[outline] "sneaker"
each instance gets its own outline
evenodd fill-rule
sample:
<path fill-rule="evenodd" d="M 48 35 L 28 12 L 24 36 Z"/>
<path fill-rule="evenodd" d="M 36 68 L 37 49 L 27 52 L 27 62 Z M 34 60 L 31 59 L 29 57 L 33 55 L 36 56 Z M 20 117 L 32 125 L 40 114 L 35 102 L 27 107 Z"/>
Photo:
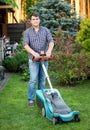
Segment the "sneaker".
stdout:
<path fill-rule="evenodd" d="M 28 105 L 32 107 L 34 106 L 34 102 L 33 101 L 29 101 Z"/>

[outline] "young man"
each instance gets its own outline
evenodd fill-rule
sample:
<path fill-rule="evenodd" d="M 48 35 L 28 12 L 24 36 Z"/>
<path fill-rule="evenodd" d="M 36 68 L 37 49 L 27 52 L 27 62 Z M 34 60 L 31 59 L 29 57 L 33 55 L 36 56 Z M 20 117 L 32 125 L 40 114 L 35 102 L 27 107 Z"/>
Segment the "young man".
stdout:
<path fill-rule="evenodd" d="M 27 29 L 24 33 L 24 37 L 23 44 L 25 49 L 28 53 L 29 59 L 29 64 L 30 78 L 28 88 L 28 102 L 29 106 L 34 106 L 35 95 L 36 87 L 36 83 L 38 80 L 38 89 L 42 89 L 41 90 L 45 88 L 45 78 L 46 78 L 42 67 L 40 61 L 38 60 L 35 62 L 32 61 L 32 59 L 33 57 L 37 59 L 41 58 L 40 57 L 40 53 L 43 51 L 49 59 L 50 57 L 54 46 L 54 42 L 52 36 L 50 32 L 46 27 L 40 26 L 40 17 L 38 13 L 32 13 L 30 16 L 31 27 Z M 48 61 L 44 61 L 45 67 L 48 68 Z"/>

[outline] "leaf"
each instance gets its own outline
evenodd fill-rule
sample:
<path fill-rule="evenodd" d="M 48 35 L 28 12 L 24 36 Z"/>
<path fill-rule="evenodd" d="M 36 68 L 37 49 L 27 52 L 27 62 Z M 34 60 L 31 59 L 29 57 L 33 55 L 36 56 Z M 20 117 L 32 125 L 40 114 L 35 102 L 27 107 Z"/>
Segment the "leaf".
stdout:
<path fill-rule="evenodd" d="M 18 9 L 18 6 L 14 0 L 0 0 L 2 2 L 6 4 L 11 5 L 14 7 L 17 7 Z"/>

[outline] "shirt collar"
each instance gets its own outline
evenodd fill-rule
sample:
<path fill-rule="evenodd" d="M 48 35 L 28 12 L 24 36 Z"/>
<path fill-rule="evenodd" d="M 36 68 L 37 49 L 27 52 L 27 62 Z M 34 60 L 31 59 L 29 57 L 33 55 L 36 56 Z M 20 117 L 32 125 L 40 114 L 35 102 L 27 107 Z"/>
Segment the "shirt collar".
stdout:
<path fill-rule="evenodd" d="M 31 29 L 35 31 L 35 30 L 31 25 Z M 38 33 L 41 29 L 41 26 L 39 26 L 39 30 Z"/>

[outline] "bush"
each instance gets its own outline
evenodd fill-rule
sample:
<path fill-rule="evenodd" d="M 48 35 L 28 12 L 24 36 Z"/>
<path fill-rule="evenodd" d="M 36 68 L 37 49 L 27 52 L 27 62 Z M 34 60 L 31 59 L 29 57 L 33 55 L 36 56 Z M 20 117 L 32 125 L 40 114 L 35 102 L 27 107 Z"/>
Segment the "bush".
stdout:
<path fill-rule="evenodd" d="M 7 70 L 11 72 L 18 72 L 22 71 L 21 65 L 22 67 L 23 64 L 27 64 L 28 62 L 28 60 L 26 52 L 23 50 L 21 52 L 17 52 L 14 57 L 8 58 L 7 57 L 4 61 L 3 59 L 3 63 L 2 63 Z"/>
<path fill-rule="evenodd" d="M 22 67 L 23 63 L 25 65 L 26 64 L 27 66 L 28 60 L 28 59 L 26 51 L 22 50 L 24 51 L 22 51 L 18 53 L 16 53 L 15 57 L 17 61 L 18 66 L 17 68 L 17 72 L 20 71 L 18 72 L 22 71 L 21 65 Z"/>
<path fill-rule="evenodd" d="M 50 71 L 53 73 L 54 70 L 54 78 L 56 78 L 59 82 L 59 83 L 64 85 L 67 84 L 71 85 L 74 84 L 78 83 L 79 81 L 87 79 L 88 74 L 90 74 L 90 68 L 89 70 L 88 65 L 90 64 L 89 60 L 90 62 L 90 56 L 86 54 L 77 53 L 75 54 L 70 54 L 72 55 L 67 54 L 59 53 L 56 61 L 56 65 L 53 60 L 50 65 Z"/>
<path fill-rule="evenodd" d="M 27 81 L 29 80 L 30 74 L 28 68 L 25 69 L 25 67 L 22 74 L 22 80 Z"/>
<path fill-rule="evenodd" d="M 54 62 L 56 61 L 52 61 L 50 66 L 50 70 L 51 70 L 54 76 L 55 79 L 56 77 L 58 82 L 59 80 L 60 84 L 75 84 L 80 81 L 86 79 L 87 79 L 88 74 L 90 74 L 90 67 L 89 69 L 90 63 L 90 55 L 85 52 L 85 51 L 80 52 L 76 51 L 79 49 L 77 49 L 77 45 L 74 40 L 73 37 L 69 36 L 66 37 L 62 32 L 62 30 L 58 30 L 55 36 L 56 44 L 57 47 L 58 45 L 58 52 L 56 53 L 57 55 L 56 65 Z"/>
<path fill-rule="evenodd" d="M 76 40 L 79 45 L 81 45 L 81 47 L 83 47 L 86 51 L 90 52 L 90 19 L 86 18 L 84 19 L 83 19 L 80 25 L 80 29 L 77 36 Z"/>
<path fill-rule="evenodd" d="M 11 58 L 9 58 L 11 57 L 7 58 L 3 61 L 2 65 L 3 64 L 7 71 L 12 72 L 17 72 L 18 65 L 17 61 L 15 57 Z"/>

